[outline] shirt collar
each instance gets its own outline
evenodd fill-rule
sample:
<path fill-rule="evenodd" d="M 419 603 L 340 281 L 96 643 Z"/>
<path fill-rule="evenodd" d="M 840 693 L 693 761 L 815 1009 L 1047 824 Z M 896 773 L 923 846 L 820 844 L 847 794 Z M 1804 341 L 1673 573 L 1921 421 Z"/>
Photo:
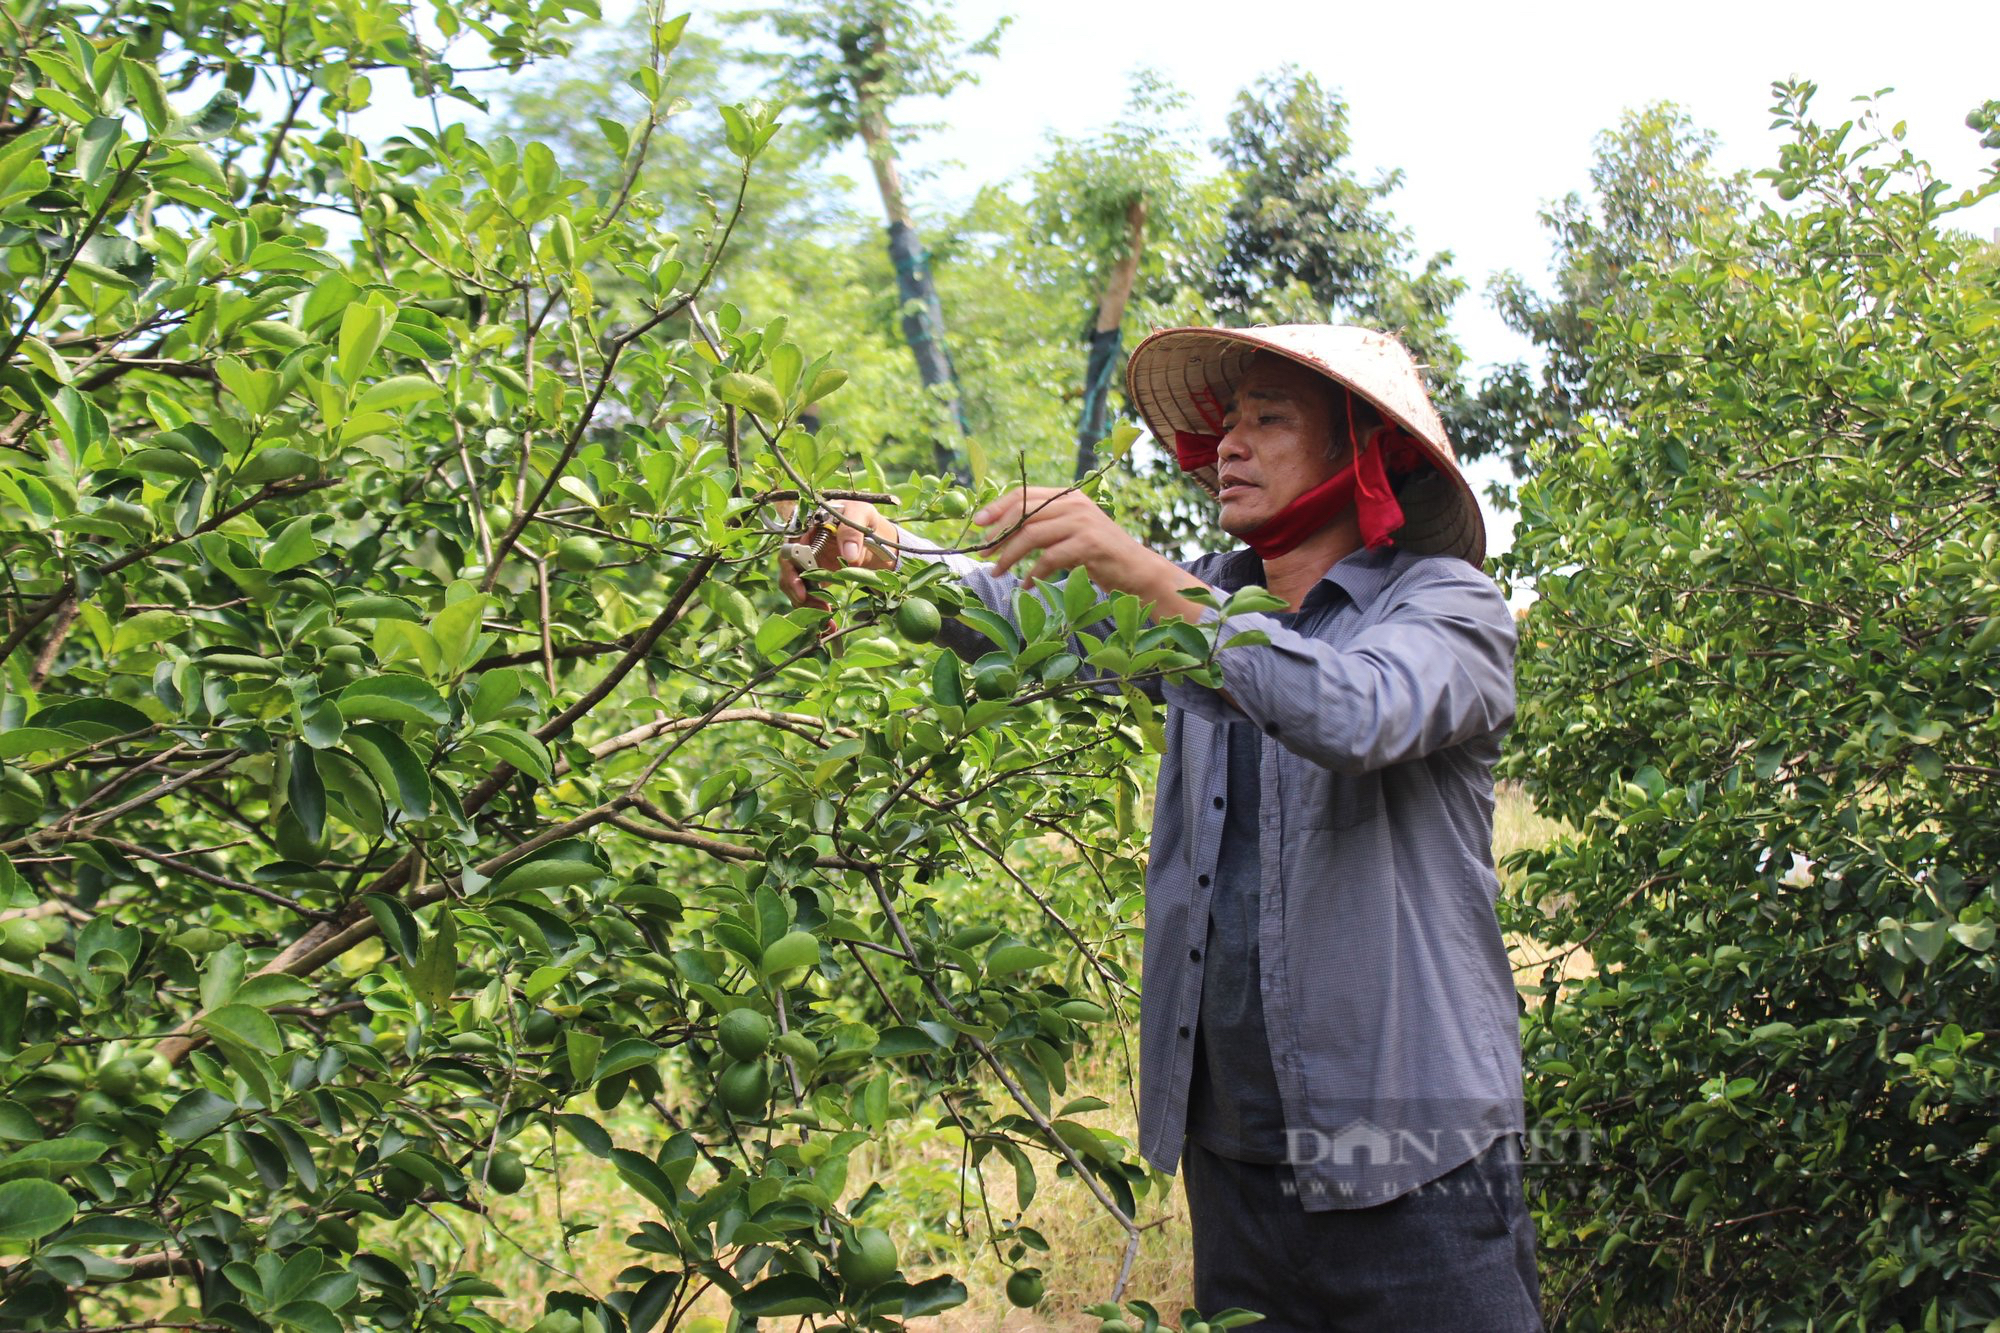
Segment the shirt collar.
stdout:
<path fill-rule="evenodd" d="M 1331 594 L 1331 589 L 1336 587 L 1345 592 L 1358 609 L 1365 610 L 1393 578 L 1407 554 L 1394 545 L 1380 548 L 1361 547 L 1339 561 L 1326 572 L 1306 600 L 1311 603 Z M 1222 555 L 1213 581 L 1226 592 L 1233 592 L 1252 583 L 1263 583 L 1261 562 L 1253 551 L 1246 547 Z"/>

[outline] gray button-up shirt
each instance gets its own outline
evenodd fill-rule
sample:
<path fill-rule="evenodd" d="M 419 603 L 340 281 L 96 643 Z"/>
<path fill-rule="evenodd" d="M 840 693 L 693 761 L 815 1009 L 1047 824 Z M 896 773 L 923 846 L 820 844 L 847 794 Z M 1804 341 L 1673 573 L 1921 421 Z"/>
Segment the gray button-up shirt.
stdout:
<path fill-rule="evenodd" d="M 1173 1171 L 1181 1155 L 1203 977 L 1210 892 L 1225 818 L 1226 726 L 1248 718 L 1265 732 L 1260 762 L 1261 948 L 1264 1007 L 1301 1205 L 1312 1212 L 1384 1203 L 1468 1161 L 1501 1135 L 1523 1129 L 1517 994 L 1494 908 L 1499 888 L 1492 861 L 1493 767 L 1514 712 L 1514 618 L 1493 581 L 1457 557 L 1419 555 L 1393 548 L 1359 550 L 1334 565 L 1305 598 L 1291 628 L 1257 613 L 1231 617 L 1221 632 L 1263 631 L 1270 643 L 1220 650 L 1224 686 L 1235 706 L 1208 688 L 1170 683 L 1147 880 L 1142 1028 L 1140 1149 L 1158 1170 Z M 969 590 L 996 613 L 1008 616 L 1018 579 L 961 556 L 943 557 Z M 1225 593 L 1248 583 L 1257 557 L 1242 551 L 1202 556 L 1184 568 Z"/>

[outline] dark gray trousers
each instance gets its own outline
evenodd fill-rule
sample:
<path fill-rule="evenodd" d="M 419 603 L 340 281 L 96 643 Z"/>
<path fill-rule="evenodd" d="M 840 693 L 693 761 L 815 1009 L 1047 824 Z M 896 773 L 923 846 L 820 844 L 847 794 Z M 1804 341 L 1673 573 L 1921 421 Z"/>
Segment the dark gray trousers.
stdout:
<path fill-rule="evenodd" d="M 1541 1333 L 1534 1226 L 1525 1206 L 1518 1137 L 1509 1135 L 1438 1180 L 1384 1204 L 1352 1210 L 1306 1212 L 1298 1201 L 1289 1166 L 1238 1163 L 1187 1140 L 1182 1166 L 1193 1231 L 1195 1305 L 1206 1315 L 1237 1306 L 1266 1314 L 1257 1333 Z"/>

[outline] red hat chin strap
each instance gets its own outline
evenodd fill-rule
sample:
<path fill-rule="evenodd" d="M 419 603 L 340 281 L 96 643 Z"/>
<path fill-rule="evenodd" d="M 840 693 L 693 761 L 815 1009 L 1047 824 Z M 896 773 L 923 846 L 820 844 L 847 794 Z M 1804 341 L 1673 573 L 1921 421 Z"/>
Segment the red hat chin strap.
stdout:
<path fill-rule="evenodd" d="M 1356 509 L 1363 543 L 1372 549 L 1386 546 L 1404 522 L 1404 514 L 1389 484 L 1375 437 L 1371 436 L 1348 469 L 1302 494 L 1243 538 L 1261 559 L 1268 560 L 1290 552 L 1340 517 L 1351 505 Z"/>

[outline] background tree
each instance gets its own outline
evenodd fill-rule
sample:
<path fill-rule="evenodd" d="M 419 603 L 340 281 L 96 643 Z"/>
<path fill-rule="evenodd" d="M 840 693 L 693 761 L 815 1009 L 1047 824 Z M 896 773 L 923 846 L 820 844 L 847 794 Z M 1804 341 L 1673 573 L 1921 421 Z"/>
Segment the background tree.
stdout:
<path fill-rule="evenodd" d="M 1004 21 L 979 38 L 961 44 L 953 20 L 934 0 L 814 0 L 808 4 L 744 12 L 740 18 L 762 20 L 792 47 L 780 60 L 784 86 L 796 91 L 818 130 L 830 144 L 860 139 L 867 153 L 888 226 L 888 247 L 902 299 L 902 326 L 924 386 L 936 399 L 942 414 L 934 445 L 939 472 L 969 476 L 957 461 L 952 437 L 967 428 L 946 339 L 946 325 L 926 254 L 904 193 L 896 147 L 906 128 L 895 125 L 890 112 L 897 102 L 914 95 L 943 96 L 976 76 L 967 66 L 970 60 L 995 53 Z"/>
<path fill-rule="evenodd" d="M 1985 1329 L 2000 1315 L 2000 1098 L 1994 866 L 2000 863 L 2000 432 L 2000 256 L 1952 227 L 1954 210 L 2000 192 L 2000 171 L 1954 196 L 1870 112 L 1832 127 L 1811 117 L 1811 84 L 1779 87 L 1776 117 L 1792 133 L 1769 177 L 1790 210 L 1757 209 L 1737 230 L 1693 227 L 1666 253 L 1637 253 L 1619 277 L 1619 317 L 1597 321 L 1588 382 L 1620 386 L 1620 412 L 1575 422 L 1533 452 L 1508 577 L 1532 577 L 1539 595 L 1524 624 L 1520 715 L 1508 762 L 1576 834 L 1518 860 L 1530 909 L 1509 922 L 1557 951 L 1525 1026 L 1530 1114 L 1558 1167 L 1538 1177 L 1552 1325 L 1617 1329 L 1660 1309 L 1674 1328 L 1805 1327 Z"/>
<path fill-rule="evenodd" d="M 1054 1161 L 1136 1239 L 1135 1211 L 1160 1185 L 1069 1089 L 1068 1069 L 1094 1026 L 1127 1019 L 1132 988 L 1110 944 L 1140 879 L 1131 813 L 1147 712 L 1094 677 L 1213 671 L 1208 640 L 1073 580 L 1003 617 L 958 604 L 935 566 L 829 581 L 833 612 L 789 610 L 770 578 L 781 544 L 810 535 L 778 514 L 863 492 L 917 523 L 967 506 L 935 480 L 860 474 L 798 423 L 843 380 L 775 311 L 754 324 L 711 293 L 777 121 L 766 106 L 722 105 L 717 208 L 646 188 L 683 22 L 653 12 L 613 171 L 570 177 L 551 147 L 446 121 L 473 66 L 521 67 L 567 12 L 492 3 L 435 13 L 447 47 L 417 41 L 393 3 L 314 13 L 256 2 L 174 12 L 45 7 L 23 28 L 0 113 L 0 1325 L 25 1329 L 198 1325 L 320 1333 L 344 1327 L 492 1331 L 500 1290 L 469 1266 L 465 1230 L 493 1226 L 491 1201 L 535 1181 L 563 1212 L 562 1173 L 589 1154 L 628 1191 L 613 1214 L 629 1260 L 598 1286 L 537 1253 L 538 1333 L 650 1333 L 714 1311 L 888 1328 L 963 1300 L 963 1285 L 888 1234 L 879 1192 L 849 1187 L 849 1160 L 897 1119 L 930 1114 L 950 1125 L 968 1185 L 1005 1162 L 1017 1207 L 983 1231 L 1008 1264 L 1031 1266 L 1040 1240 L 1024 1214 Z M 375 147 L 344 129 L 379 77 L 407 77 L 433 116 Z M 982 644 L 970 664 L 930 644 L 938 633 Z"/>
<path fill-rule="evenodd" d="M 1463 353 L 1447 329 L 1449 312 L 1466 285 L 1449 273 L 1449 251 L 1419 261 L 1408 229 L 1398 225 L 1386 202 L 1402 181 L 1401 169 L 1387 170 L 1370 183 L 1357 178 L 1349 162 L 1351 142 L 1347 104 L 1310 74 L 1288 66 L 1240 93 L 1215 151 L 1236 179 L 1236 196 L 1229 208 L 1222 249 L 1208 289 L 1216 313 L 1229 323 L 1352 321 L 1380 329 L 1404 340 L 1416 355 L 1447 423 L 1456 427 L 1464 406 Z"/>
<path fill-rule="evenodd" d="M 1543 358 L 1537 368 L 1520 363 L 1498 368 L 1484 380 L 1467 420 L 1478 453 L 1500 453 L 1521 476 L 1534 442 L 1568 435 L 1583 412 L 1619 412 L 1629 393 L 1606 377 L 1615 366 L 1596 367 L 1590 344 L 1604 322 L 1626 316 L 1641 299 L 1633 277 L 1644 266 L 1667 268 L 1705 244 L 1713 245 L 1739 224 L 1750 197 L 1745 173 L 1724 174 L 1714 165 L 1716 139 L 1673 104 L 1661 102 L 1630 112 L 1596 140 L 1591 203 L 1574 193 L 1542 212 L 1543 225 L 1552 233 L 1554 292 L 1543 296 L 1516 272 L 1503 272 L 1489 284 L 1489 296 L 1508 326 L 1531 340 Z"/>
<path fill-rule="evenodd" d="M 1170 256 L 1199 243 L 1196 233 L 1202 224 L 1203 180 L 1181 124 L 1188 99 L 1148 70 L 1135 75 L 1124 116 L 1101 134 L 1080 140 L 1056 136 L 1032 181 L 1034 221 L 1045 241 L 1080 260 L 1098 286 L 1087 331 L 1087 353 L 1077 430 L 1075 477 L 1082 480 L 1097 467 L 1096 444 L 1109 433 L 1114 380 L 1122 390 L 1122 329 L 1143 265 L 1156 283 L 1166 274 L 1167 261 L 1156 255 L 1148 266 L 1147 231 L 1167 239 L 1160 253 Z"/>

